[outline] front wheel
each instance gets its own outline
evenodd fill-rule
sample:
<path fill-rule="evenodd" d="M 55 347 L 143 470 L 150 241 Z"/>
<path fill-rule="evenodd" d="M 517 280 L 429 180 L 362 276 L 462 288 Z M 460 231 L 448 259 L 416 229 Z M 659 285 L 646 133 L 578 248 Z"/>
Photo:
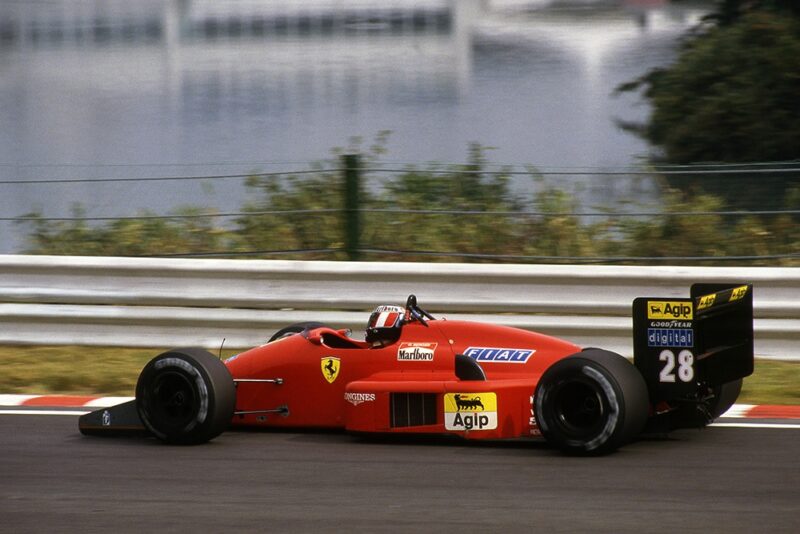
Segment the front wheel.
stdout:
<path fill-rule="evenodd" d="M 224 431 L 234 415 L 236 396 L 234 382 L 226 366 L 218 359 L 207 351 L 196 348 L 172 349 L 154 358 L 141 371 L 136 388 L 136 409 L 143 424 L 153 435 L 165 442 L 173 444 L 196 444 L 209 441 Z"/>
<path fill-rule="evenodd" d="M 633 439 L 643 428 L 647 420 L 649 408 L 648 393 L 644 379 L 636 368 L 620 355 L 600 349 L 588 349 L 556 362 L 550 366 L 541 377 L 534 394 L 534 410 L 537 423 L 544 437 L 564 452 L 584 455 L 609 453 Z"/>

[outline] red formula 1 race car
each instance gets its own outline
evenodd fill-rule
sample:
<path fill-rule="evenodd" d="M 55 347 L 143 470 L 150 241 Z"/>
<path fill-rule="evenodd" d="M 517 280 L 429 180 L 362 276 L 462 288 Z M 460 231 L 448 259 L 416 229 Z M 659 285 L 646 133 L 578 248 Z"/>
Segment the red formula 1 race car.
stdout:
<path fill-rule="evenodd" d="M 269 342 L 223 361 L 200 348 L 173 349 L 154 358 L 141 371 L 134 400 L 81 416 L 78 428 L 85 434 L 109 434 L 142 429 L 167 443 L 192 444 L 208 441 L 231 427 L 261 427 L 339 429 L 357 433 L 406 434 L 453 434 L 469 439 L 541 437 L 568 454 L 600 454 L 610 452 L 646 431 L 665 432 L 675 428 L 706 425 L 734 404 L 743 378 L 753 371 L 752 285 L 694 284 L 689 298 L 637 298 L 633 303 L 634 364 L 615 353 L 596 348 L 585 348 L 542 334 L 498 325 L 436 319 L 418 306 L 413 294 L 404 306 L 381 306 L 370 315 L 365 340 L 353 339 L 347 332 L 316 323 L 295 324 L 277 332 Z"/>

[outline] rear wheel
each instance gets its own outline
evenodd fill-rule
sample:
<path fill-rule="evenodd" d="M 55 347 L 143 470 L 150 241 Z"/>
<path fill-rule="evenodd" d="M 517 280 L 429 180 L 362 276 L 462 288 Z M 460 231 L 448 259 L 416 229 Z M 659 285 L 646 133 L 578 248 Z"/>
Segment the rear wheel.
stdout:
<path fill-rule="evenodd" d="M 633 365 L 620 355 L 599 349 L 588 349 L 557 362 L 550 366 L 541 377 L 534 396 L 534 406 L 536 421 L 543 435 L 548 441 L 567 453 L 576 454 L 601 454 L 610 452 L 631 440 L 642 430 L 647 419 L 649 408 L 648 392 L 643 377 Z"/>
<path fill-rule="evenodd" d="M 154 358 L 143 368 L 136 385 L 136 409 L 146 429 L 164 442 L 176 444 L 196 444 L 211 440 L 227 428 L 233 415 L 236 397 L 234 383 L 226 365 L 205 350 L 194 348 L 182 348 L 169 351 Z"/>

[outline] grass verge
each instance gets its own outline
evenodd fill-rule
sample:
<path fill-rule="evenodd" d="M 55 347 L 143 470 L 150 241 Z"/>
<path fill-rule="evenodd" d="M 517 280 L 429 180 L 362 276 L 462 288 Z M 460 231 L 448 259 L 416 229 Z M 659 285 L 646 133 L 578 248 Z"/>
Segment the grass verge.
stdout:
<path fill-rule="evenodd" d="M 152 357 L 166 350 L 165 348 L 133 348 L 66 346 L 0 346 L 0 393 L 101 395 L 122 396 L 133 396 L 139 372 Z M 240 351 L 227 349 L 222 352 L 223 359 Z"/>
<path fill-rule="evenodd" d="M 0 346 L 0 393 L 107 395 L 132 396 L 140 370 L 151 358 L 166 349 L 63 346 Z M 777 404 L 800 405 L 800 362 L 786 362 L 757 359 L 753 376 L 745 379 L 742 393 L 737 402 L 751 404 Z M 237 353 L 236 349 L 225 349 L 221 356 L 225 358 Z"/>

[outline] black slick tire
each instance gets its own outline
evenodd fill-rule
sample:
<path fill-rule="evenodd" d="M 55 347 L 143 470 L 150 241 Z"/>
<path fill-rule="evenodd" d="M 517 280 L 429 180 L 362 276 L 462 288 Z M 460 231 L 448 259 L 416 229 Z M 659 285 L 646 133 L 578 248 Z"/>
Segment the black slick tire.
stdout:
<path fill-rule="evenodd" d="M 534 397 L 534 413 L 539 428 L 547 441 L 568 454 L 583 455 L 597 455 L 609 453 L 635 438 L 642 430 L 647 420 L 649 409 L 648 393 L 644 379 L 636 368 L 623 357 L 615 353 L 599 349 L 587 349 L 581 352 L 558 361 L 549 367 L 542 376 L 537 386 Z"/>
<path fill-rule="evenodd" d="M 180 348 L 171 350 L 153 358 L 141 371 L 136 387 L 136 409 L 143 424 L 152 434 L 166 443 L 188 445 L 207 442 L 220 434 L 228 427 L 235 409 L 236 395 L 234 382 L 226 366 L 218 359 L 207 351 L 197 348 Z"/>

